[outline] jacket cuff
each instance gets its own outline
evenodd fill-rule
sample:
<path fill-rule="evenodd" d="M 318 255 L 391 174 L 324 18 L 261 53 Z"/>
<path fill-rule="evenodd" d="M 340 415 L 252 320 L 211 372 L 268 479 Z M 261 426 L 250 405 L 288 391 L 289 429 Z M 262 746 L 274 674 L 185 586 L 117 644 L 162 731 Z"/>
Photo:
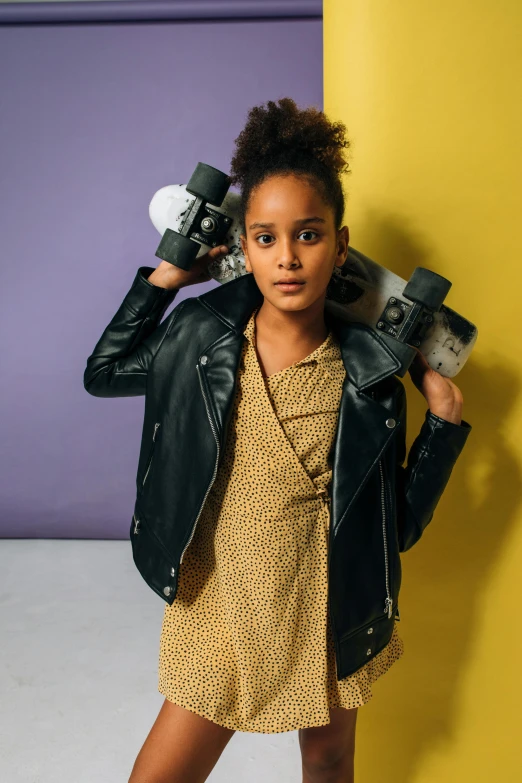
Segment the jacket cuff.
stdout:
<path fill-rule="evenodd" d="M 427 440 L 422 440 L 425 445 L 422 457 L 436 457 L 436 463 L 439 459 L 444 463 L 450 464 L 456 461 L 462 450 L 472 429 L 471 424 L 462 418 L 460 425 L 433 414 L 429 408 L 426 412 L 422 429 L 426 431 Z"/>
<path fill-rule="evenodd" d="M 464 442 L 472 429 L 472 425 L 462 418 L 460 425 L 442 418 L 435 414 L 429 409 L 426 411 L 425 418 L 426 421 L 431 420 L 433 426 L 440 429 L 447 428 L 449 432 L 454 429 L 455 433 L 461 431 L 463 435 L 454 435 L 454 437 L 462 437 Z"/>
<path fill-rule="evenodd" d="M 138 269 L 131 286 L 124 300 L 127 307 L 136 313 L 141 315 L 145 315 L 151 320 L 159 320 L 176 296 L 180 289 L 179 288 L 169 289 L 154 285 L 147 279 L 153 272 L 155 268 L 147 266 L 141 266 Z"/>

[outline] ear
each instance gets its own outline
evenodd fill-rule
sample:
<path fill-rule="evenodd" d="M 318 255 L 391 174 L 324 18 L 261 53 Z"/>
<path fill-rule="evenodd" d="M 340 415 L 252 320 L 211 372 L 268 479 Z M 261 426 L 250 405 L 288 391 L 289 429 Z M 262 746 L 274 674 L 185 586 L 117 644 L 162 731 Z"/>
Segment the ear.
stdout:
<path fill-rule="evenodd" d="M 344 226 L 337 232 L 337 250 L 336 255 L 335 266 L 341 267 L 345 262 L 347 258 L 348 253 L 349 241 L 349 230 L 348 226 Z"/>
<path fill-rule="evenodd" d="M 245 260 L 245 265 L 247 272 L 252 272 L 252 270 L 248 256 L 246 237 L 244 235 L 240 235 L 240 241 L 242 252 L 244 256 Z"/>

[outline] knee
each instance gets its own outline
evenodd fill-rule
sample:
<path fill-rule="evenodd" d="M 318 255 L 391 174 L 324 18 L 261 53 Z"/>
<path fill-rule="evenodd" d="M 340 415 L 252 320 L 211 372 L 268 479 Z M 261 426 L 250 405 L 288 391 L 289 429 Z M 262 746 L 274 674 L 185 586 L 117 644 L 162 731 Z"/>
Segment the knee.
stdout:
<path fill-rule="evenodd" d="M 310 783 L 336 783 L 341 780 L 350 780 L 346 776 L 350 769 L 353 771 L 353 755 L 348 748 L 329 743 L 322 743 L 304 742 L 301 746 L 301 752 L 303 771 L 305 775 L 304 780 Z"/>

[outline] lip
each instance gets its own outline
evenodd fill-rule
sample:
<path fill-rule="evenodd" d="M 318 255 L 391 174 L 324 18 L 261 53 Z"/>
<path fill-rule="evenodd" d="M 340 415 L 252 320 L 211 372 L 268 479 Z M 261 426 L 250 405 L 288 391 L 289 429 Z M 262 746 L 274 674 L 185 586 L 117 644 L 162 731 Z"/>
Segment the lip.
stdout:
<path fill-rule="evenodd" d="M 302 281 L 297 281 L 293 282 L 283 282 L 275 283 L 275 285 L 283 291 L 287 291 L 291 292 L 299 290 L 305 283 Z"/>

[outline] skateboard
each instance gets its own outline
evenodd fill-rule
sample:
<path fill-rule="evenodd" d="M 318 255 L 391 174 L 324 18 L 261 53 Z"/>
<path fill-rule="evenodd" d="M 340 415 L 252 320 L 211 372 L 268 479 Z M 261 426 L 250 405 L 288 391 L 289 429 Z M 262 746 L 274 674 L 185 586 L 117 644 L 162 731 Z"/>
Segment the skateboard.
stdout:
<path fill-rule="evenodd" d="M 350 246 L 344 266 L 334 268 L 326 293 L 325 309 L 345 321 L 362 323 L 377 331 L 402 364 L 396 375 L 404 376 L 419 349 L 431 367 L 444 376 L 452 378 L 462 369 L 476 342 L 478 331 L 475 325 L 443 303 L 452 284 L 449 280 L 424 267 L 416 267 L 408 282 Z M 209 264 L 208 272 L 219 284 L 228 282 L 247 273 L 239 239 L 241 231 L 237 218 L 240 195 L 229 190 L 229 178 L 225 173 L 199 161 L 188 183 L 168 185 L 159 189 L 153 196 L 149 206 L 149 218 L 162 237 L 155 255 L 188 271 L 196 258 L 206 253 L 211 248 L 223 243 L 229 247 L 229 254 Z"/>

